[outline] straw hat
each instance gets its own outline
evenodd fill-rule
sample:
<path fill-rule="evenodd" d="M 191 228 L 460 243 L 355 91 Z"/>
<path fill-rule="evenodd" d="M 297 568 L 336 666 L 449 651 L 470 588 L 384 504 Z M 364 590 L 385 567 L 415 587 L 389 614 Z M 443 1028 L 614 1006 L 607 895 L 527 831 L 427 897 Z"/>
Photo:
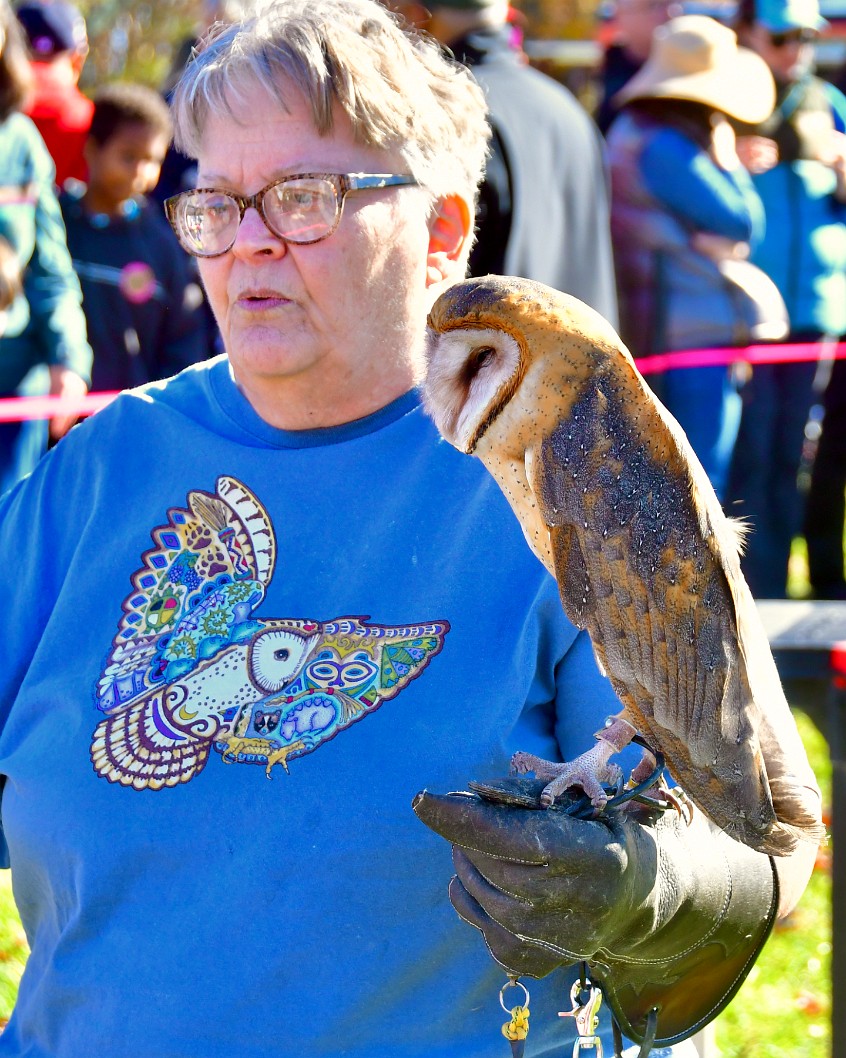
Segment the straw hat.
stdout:
<path fill-rule="evenodd" d="M 618 105 L 637 99 L 662 98 L 701 102 L 744 123 L 757 124 L 770 116 L 775 104 L 775 84 L 769 68 L 762 58 L 750 50 L 738 47 L 736 34 L 726 26 L 705 15 L 682 15 L 655 29 L 649 59 L 614 98 Z"/>

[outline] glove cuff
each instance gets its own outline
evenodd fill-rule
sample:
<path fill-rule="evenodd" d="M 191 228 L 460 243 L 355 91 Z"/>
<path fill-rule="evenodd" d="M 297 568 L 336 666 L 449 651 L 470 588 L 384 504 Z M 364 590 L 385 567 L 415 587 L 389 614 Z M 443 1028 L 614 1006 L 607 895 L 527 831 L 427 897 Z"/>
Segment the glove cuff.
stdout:
<path fill-rule="evenodd" d="M 641 1044 L 654 1027 L 653 1010 L 658 1017 L 654 1045 L 668 1046 L 688 1038 L 717 1016 L 734 997 L 756 960 L 774 925 L 778 906 L 778 879 L 773 861 L 723 836 L 720 840 L 726 853 L 728 898 L 715 926 L 698 941 L 690 942 L 690 921 L 685 913 L 678 914 L 656 934 L 654 947 L 647 938 L 636 946 L 636 953 L 622 957 L 599 952 L 590 961 L 591 977 L 600 983 L 607 1003 L 625 1035 Z M 679 954 L 667 954 L 672 946 Z"/>

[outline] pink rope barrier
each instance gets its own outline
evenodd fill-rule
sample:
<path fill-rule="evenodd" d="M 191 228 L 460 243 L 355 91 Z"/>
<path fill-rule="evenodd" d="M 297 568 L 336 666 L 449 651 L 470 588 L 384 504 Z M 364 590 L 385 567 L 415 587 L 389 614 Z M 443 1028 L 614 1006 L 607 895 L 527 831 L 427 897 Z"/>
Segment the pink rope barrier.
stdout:
<path fill-rule="evenodd" d="M 118 392 L 99 392 L 76 398 L 64 398 L 56 396 L 42 396 L 7 398 L 0 399 L 0 422 L 22 421 L 73 415 L 83 417 L 94 413 L 104 407 L 117 396 Z"/>
<path fill-rule="evenodd" d="M 764 364 L 817 361 L 823 359 L 839 359 L 846 356 L 846 342 L 823 342 L 759 344 L 742 347 L 727 347 L 695 349 L 669 352 L 648 357 L 637 361 L 638 370 L 644 375 L 662 372 L 676 368 L 691 368 L 707 366 L 722 366 L 737 362 L 746 362 L 752 364 Z"/>
<path fill-rule="evenodd" d="M 831 342 L 759 344 L 742 347 L 719 347 L 674 351 L 655 355 L 636 361 L 640 374 L 647 375 L 678 368 L 693 368 L 707 366 L 723 366 L 737 362 L 764 364 L 817 361 L 823 359 L 840 359 L 846 357 L 846 342 Z M 84 417 L 99 411 L 118 395 L 117 391 L 90 393 L 83 397 L 70 399 L 56 396 L 44 396 L 0 398 L 0 422 L 22 421 L 73 415 Z"/>

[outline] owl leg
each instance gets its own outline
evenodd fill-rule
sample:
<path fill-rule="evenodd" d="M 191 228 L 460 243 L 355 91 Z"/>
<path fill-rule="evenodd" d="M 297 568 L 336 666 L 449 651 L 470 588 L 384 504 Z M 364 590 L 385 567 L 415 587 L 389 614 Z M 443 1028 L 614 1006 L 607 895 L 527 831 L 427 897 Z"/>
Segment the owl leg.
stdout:
<path fill-rule="evenodd" d="M 579 786 L 589 798 L 594 807 L 601 810 L 608 801 L 608 795 L 602 784 L 617 785 L 621 777 L 621 771 L 617 764 L 609 764 L 610 757 L 628 744 L 636 733 L 636 729 L 620 716 L 611 719 L 605 728 L 596 733 L 597 743 L 593 748 L 571 761 L 562 763 L 549 762 L 530 754 L 519 752 L 512 757 L 511 768 L 518 773 L 533 771 L 537 778 L 549 781 L 540 796 L 541 805 L 548 806 L 552 804 L 557 796 L 573 786 Z"/>
<path fill-rule="evenodd" d="M 653 754 L 649 750 L 644 749 L 641 759 L 630 775 L 629 784 L 633 786 L 646 781 L 656 768 L 656 760 Z"/>

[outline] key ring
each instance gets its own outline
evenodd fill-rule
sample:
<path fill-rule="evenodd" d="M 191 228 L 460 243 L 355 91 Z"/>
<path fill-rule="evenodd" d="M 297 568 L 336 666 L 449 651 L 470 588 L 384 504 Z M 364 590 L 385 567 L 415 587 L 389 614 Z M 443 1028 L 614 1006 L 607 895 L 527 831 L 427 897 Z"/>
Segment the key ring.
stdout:
<path fill-rule="evenodd" d="M 529 1031 L 529 991 L 515 976 L 509 975 L 509 980 L 500 990 L 499 996 L 501 1008 L 509 1015 L 509 1020 L 502 1025 L 502 1033 L 509 1042 L 513 1058 L 523 1058 L 527 1036 Z M 520 987 L 524 994 L 523 1003 L 509 1008 L 504 1001 L 504 994 L 507 988 Z"/>
<path fill-rule="evenodd" d="M 524 993 L 524 1000 L 521 1006 L 525 1007 L 529 1007 L 530 996 L 529 992 L 525 985 L 516 977 L 510 977 L 508 981 L 501 987 L 499 994 L 499 999 L 501 1007 L 506 1013 L 511 1014 L 512 1008 L 506 1006 L 504 999 L 504 994 L 507 988 L 518 987 L 522 989 Z"/>

